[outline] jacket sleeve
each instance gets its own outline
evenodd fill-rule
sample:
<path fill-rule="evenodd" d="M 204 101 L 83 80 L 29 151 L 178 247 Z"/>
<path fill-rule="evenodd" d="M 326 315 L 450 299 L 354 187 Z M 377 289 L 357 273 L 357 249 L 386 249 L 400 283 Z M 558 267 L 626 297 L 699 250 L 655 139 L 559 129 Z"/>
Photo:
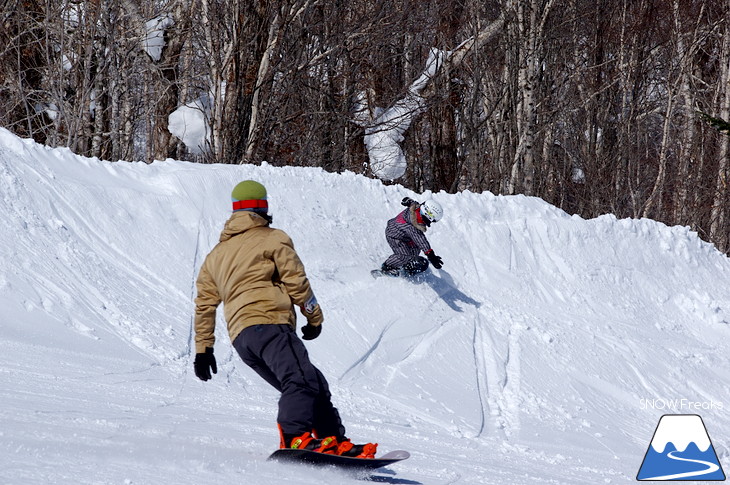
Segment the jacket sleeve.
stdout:
<path fill-rule="evenodd" d="M 412 240 L 418 249 L 420 249 L 424 254 L 431 250 L 431 246 L 424 233 L 416 228 L 411 224 L 407 224 L 404 229 Z"/>
<path fill-rule="evenodd" d="M 196 307 L 195 312 L 194 328 L 195 332 L 195 349 L 196 353 L 203 353 L 208 347 L 213 348 L 215 343 L 215 332 L 216 310 L 221 302 L 221 298 L 218 292 L 217 287 L 207 267 L 208 259 L 207 257 L 199 273 L 196 284 L 197 288 L 197 296 L 195 300 Z"/>
<path fill-rule="evenodd" d="M 309 324 L 317 326 L 323 322 L 323 314 L 309 283 L 303 264 L 297 254 L 290 238 L 282 231 L 278 231 L 277 236 L 279 240 L 273 253 L 274 261 L 282 283 L 293 304 L 299 306 L 306 317 Z"/>

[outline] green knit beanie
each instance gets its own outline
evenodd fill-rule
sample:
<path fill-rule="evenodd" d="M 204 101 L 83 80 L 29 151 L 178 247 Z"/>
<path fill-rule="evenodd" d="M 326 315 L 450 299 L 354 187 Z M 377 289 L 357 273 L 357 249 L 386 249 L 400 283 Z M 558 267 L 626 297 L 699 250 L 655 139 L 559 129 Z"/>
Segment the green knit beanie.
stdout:
<path fill-rule="evenodd" d="M 232 199 L 233 211 L 246 210 L 266 213 L 268 211 L 267 194 L 265 187 L 261 184 L 252 180 L 246 180 L 236 185 L 231 194 Z"/>

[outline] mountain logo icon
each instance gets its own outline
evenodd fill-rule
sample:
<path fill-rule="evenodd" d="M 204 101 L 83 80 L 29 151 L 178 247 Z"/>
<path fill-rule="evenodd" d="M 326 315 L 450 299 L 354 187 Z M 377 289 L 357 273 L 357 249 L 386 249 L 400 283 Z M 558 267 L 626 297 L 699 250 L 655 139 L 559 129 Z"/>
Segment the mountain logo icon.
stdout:
<path fill-rule="evenodd" d="M 661 417 L 636 478 L 639 481 L 664 481 L 677 480 L 700 481 L 724 481 L 726 477 L 701 417 L 697 415 L 668 414 Z"/>

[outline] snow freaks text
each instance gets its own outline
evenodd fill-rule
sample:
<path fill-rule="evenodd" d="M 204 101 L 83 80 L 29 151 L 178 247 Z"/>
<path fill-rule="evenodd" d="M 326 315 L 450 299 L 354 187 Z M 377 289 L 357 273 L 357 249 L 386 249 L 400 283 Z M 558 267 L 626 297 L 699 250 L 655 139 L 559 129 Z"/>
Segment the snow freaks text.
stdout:
<path fill-rule="evenodd" d="M 642 398 L 640 401 L 640 407 L 643 411 L 647 409 L 652 410 L 681 412 L 707 410 L 723 410 L 724 406 L 722 402 L 712 400 L 708 401 L 693 401 L 685 398 L 669 399 L 660 398 L 652 399 Z"/>

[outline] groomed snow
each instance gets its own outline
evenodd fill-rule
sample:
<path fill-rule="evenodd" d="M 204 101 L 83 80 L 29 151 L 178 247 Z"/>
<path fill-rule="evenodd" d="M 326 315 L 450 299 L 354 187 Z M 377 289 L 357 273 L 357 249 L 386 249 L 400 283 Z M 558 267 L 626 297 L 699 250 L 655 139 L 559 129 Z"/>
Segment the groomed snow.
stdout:
<path fill-rule="evenodd" d="M 377 473 L 382 484 L 632 484 L 661 415 L 673 412 L 701 415 L 723 466 L 728 471 L 730 371 L 730 260 L 685 227 L 669 227 L 650 220 L 618 220 L 609 214 L 589 221 L 567 214 L 536 198 L 469 193 L 432 195 L 444 206 L 446 216 L 427 233 L 445 266 L 420 283 L 369 276 L 389 253 L 383 234 L 385 222 L 399 211 L 402 197 L 431 197 L 349 173 L 331 174 L 318 169 L 194 164 L 174 161 L 152 163 L 107 162 L 75 156 L 69 150 L 44 147 L 0 131 L 0 484 L 356 484 L 362 478 L 333 470 L 304 468 L 265 461 L 278 442 L 275 421 L 277 395 L 235 356 L 220 321 L 216 350 L 220 372 L 205 384 L 192 374 L 191 333 L 195 276 L 203 258 L 215 243 L 230 210 L 230 190 L 238 182 L 251 177 L 267 185 L 274 224 L 292 236 L 326 316 L 322 336 L 306 344 L 313 360 L 329 379 L 335 401 L 353 440 L 378 440 L 381 451 L 409 449 L 412 458 Z"/>

